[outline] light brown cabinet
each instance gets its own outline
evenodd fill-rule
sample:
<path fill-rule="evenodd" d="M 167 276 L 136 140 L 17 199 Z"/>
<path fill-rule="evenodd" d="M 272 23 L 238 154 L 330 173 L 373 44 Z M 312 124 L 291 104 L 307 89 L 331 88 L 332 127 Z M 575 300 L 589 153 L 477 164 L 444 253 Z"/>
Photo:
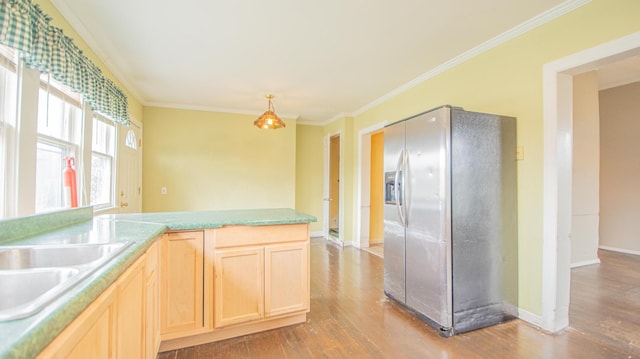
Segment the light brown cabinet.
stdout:
<path fill-rule="evenodd" d="M 211 286 L 209 276 L 204 264 L 204 231 L 194 231 L 170 232 L 163 235 L 161 241 L 160 290 L 161 294 L 160 301 L 161 340 L 168 340 L 201 333 L 210 330 L 210 311 L 212 306 L 208 304 L 210 300 L 210 290 Z"/>
<path fill-rule="evenodd" d="M 159 350 L 169 350 L 229 338 L 303 322 L 309 309 L 309 225 L 304 224 L 261 226 L 228 226 L 212 229 L 166 233 L 153 245 L 51 343 L 39 356 L 43 358 L 154 358 Z"/>
<path fill-rule="evenodd" d="M 159 242 L 155 242 L 146 252 L 146 259 L 144 272 L 145 274 L 145 317 L 144 321 L 145 325 L 145 358 L 150 359 L 156 358 L 160 343 L 160 290 L 159 286 L 160 278 L 160 269 L 159 265 L 160 259 Z"/>
<path fill-rule="evenodd" d="M 308 241 L 297 243 L 265 246 L 265 317 L 272 317 L 285 314 L 309 310 L 309 245 Z"/>
<path fill-rule="evenodd" d="M 143 358 L 143 351 L 145 340 L 144 319 L 145 301 L 144 290 L 145 292 L 143 271 L 145 263 L 145 256 L 143 255 L 119 277 L 117 281 L 104 292 L 86 309 L 58 336 L 39 354 L 37 358 Z"/>
<path fill-rule="evenodd" d="M 214 294 L 215 312 L 215 327 L 218 328 L 229 325 L 261 319 L 264 317 L 264 302 L 263 298 L 264 288 L 264 249 L 260 247 L 251 247 L 247 248 L 216 250 L 214 255 L 215 281 Z"/>
<path fill-rule="evenodd" d="M 309 245 L 307 227 L 303 225 L 281 225 L 253 227 L 238 226 L 216 229 L 214 236 L 215 311 L 215 329 L 230 325 L 249 322 L 292 313 L 309 311 L 309 272 L 308 249 Z"/>
<path fill-rule="evenodd" d="M 53 358 L 57 359 L 68 358 L 78 359 L 85 358 L 113 358 L 116 348 L 115 300 L 117 296 L 117 289 L 113 286 L 104 292 L 53 341 L 38 355 L 38 358 Z"/>
<path fill-rule="evenodd" d="M 145 289 L 144 267 L 146 258 L 143 256 L 132 265 L 119 279 L 117 285 L 118 294 L 117 296 L 116 319 L 117 330 L 116 341 L 117 353 L 116 358 L 144 358 L 145 348 L 145 340 L 144 336 L 145 326 L 145 297 L 144 293 Z"/>
<path fill-rule="evenodd" d="M 198 331 L 177 333 L 170 340 L 163 335 L 160 350 L 164 351 L 216 341 L 299 323 L 306 321 L 306 314 L 309 310 L 309 223 L 300 224 L 252 226 L 238 225 L 204 230 L 204 242 L 204 276 L 203 288 L 204 296 L 203 321 L 210 320 L 211 327 L 200 326 Z M 186 238 L 194 238 L 193 234 L 186 233 Z M 193 256 L 187 256 L 187 264 L 192 260 Z M 173 292 L 173 288 L 162 288 Z M 211 299 L 207 300 L 207 294 L 211 295 Z M 162 287 L 168 284 L 163 281 Z"/>

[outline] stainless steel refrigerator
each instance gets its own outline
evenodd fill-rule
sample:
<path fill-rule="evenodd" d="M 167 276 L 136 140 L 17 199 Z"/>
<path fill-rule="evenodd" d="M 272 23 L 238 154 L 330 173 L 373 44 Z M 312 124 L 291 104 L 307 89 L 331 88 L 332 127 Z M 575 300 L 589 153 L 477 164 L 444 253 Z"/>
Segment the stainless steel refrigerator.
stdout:
<path fill-rule="evenodd" d="M 503 322 L 515 316 L 518 302 L 516 156 L 516 118 L 467 111 L 452 106 L 443 106 L 387 126 L 384 131 L 384 232 L 384 291 L 387 296 L 403 304 L 440 331 L 441 336 L 449 336 Z"/>

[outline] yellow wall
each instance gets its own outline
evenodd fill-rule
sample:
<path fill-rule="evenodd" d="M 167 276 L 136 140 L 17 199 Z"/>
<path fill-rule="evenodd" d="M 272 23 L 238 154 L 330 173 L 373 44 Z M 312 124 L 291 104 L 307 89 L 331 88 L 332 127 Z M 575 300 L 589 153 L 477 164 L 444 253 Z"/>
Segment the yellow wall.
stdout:
<path fill-rule="evenodd" d="M 263 130 L 252 126 L 256 116 L 191 110 L 145 107 L 144 112 L 145 119 L 143 141 L 143 212 L 211 210 L 254 208 L 295 208 L 295 175 L 296 127 L 295 120 L 285 119 L 287 128 L 275 130 Z M 168 194 L 162 196 L 161 189 L 165 185 Z"/>
<path fill-rule="evenodd" d="M 319 126 L 298 125 L 296 129 L 296 187 L 295 208 L 300 211 L 317 217 L 317 222 L 311 224 L 311 232 L 321 232 L 323 229 L 324 218 L 323 207 L 323 161 L 324 157 L 323 152 L 323 129 Z"/>
<path fill-rule="evenodd" d="M 126 94 L 128 101 L 129 113 L 132 117 L 140 122 L 143 122 L 143 107 L 139 100 L 132 95 L 129 91 L 114 75 L 73 28 L 52 4 L 49 0 L 34 0 L 34 2 L 41 6 L 43 11 L 52 18 L 50 24 L 63 30 L 64 34 L 73 39 L 74 43 L 82 50 L 84 55 L 100 68 L 105 76 L 114 82 Z"/>
<path fill-rule="evenodd" d="M 580 8 L 483 53 L 353 118 L 344 118 L 325 126 L 325 134 L 340 129 L 345 130 L 345 185 L 347 195 L 345 213 L 346 242 L 355 240 L 356 198 L 358 185 L 355 180 L 357 174 L 356 149 L 358 131 L 384 121 L 394 122 L 414 114 L 445 104 L 460 106 L 470 110 L 488 112 L 518 117 L 518 144 L 525 146 L 525 160 L 518 162 L 519 228 L 519 257 L 520 307 L 534 314 L 542 315 L 542 178 L 543 161 L 542 67 L 546 63 L 640 30 L 640 0 L 594 0 Z"/>

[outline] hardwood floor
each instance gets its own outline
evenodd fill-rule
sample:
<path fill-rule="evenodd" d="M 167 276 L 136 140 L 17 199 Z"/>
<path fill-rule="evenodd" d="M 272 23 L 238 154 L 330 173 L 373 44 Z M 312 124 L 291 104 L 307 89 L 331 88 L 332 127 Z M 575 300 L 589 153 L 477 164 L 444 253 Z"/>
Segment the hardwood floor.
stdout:
<path fill-rule="evenodd" d="M 601 261 L 601 265 L 593 265 L 572 269 L 570 320 L 572 329 L 591 338 L 601 345 L 616 348 L 624 353 L 633 354 L 634 358 L 640 357 L 640 256 L 625 254 L 603 250 L 599 250 L 598 255 Z"/>
<path fill-rule="evenodd" d="M 640 257 L 601 251 L 602 265 L 573 269 L 572 274 L 572 286 L 571 327 L 556 335 L 547 334 L 519 320 L 447 338 L 440 337 L 436 331 L 399 305 L 387 299 L 383 293 L 383 259 L 364 251 L 349 247 L 343 248 L 322 239 L 311 239 L 311 310 L 306 323 L 242 337 L 158 354 L 159 359 L 204 358 L 461 358 L 640 358 Z"/>

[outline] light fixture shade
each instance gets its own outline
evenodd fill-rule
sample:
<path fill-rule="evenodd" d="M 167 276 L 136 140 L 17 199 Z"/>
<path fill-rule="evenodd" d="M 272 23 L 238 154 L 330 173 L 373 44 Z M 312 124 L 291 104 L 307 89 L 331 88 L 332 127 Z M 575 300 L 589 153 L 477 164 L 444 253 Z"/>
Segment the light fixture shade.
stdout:
<path fill-rule="evenodd" d="M 267 95 L 266 97 L 268 100 L 268 110 L 262 114 L 259 118 L 254 121 L 254 125 L 259 128 L 264 129 L 272 129 L 285 128 L 286 124 L 278 117 L 274 111 L 274 108 L 271 99 L 275 97 L 272 95 Z"/>

